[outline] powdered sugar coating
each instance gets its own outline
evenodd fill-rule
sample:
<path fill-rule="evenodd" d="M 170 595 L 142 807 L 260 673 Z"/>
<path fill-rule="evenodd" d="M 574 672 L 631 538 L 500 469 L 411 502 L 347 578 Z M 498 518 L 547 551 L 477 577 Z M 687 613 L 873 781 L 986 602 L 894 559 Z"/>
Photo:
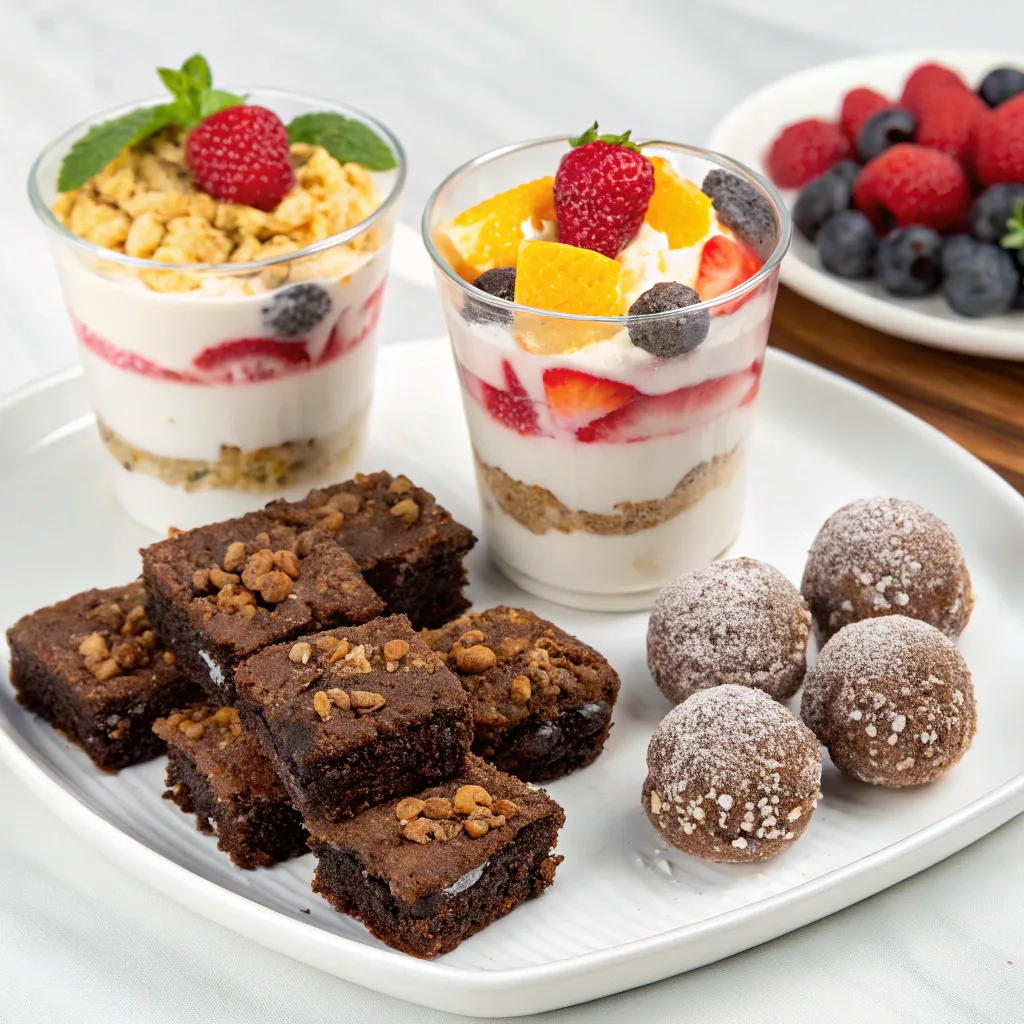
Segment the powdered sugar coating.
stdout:
<path fill-rule="evenodd" d="M 798 590 L 774 567 L 747 557 L 713 563 L 682 576 L 660 591 L 649 621 L 647 640 L 648 665 L 656 683 L 668 699 L 678 704 L 699 690 L 725 683 L 759 688 L 779 700 L 790 697 L 799 687 L 806 669 L 806 651 L 811 623 L 810 613 Z"/>
<path fill-rule="evenodd" d="M 928 623 L 898 615 L 863 620 L 845 627 L 826 644 L 806 679 L 800 715 L 827 747 L 837 768 L 865 782 L 894 788 L 931 782 L 958 762 L 973 742 L 977 719 L 975 698 L 970 672 L 960 652 L 944 634 Z"/>
<path fill-rule="evenodd" d="M 961 548 L 946 522 L 914 502 L 893 498 L 878 497 L 856 501 L 838 510 L 824 524 L 811 546 L 800 589 L 810 605 L 819 633 L 825 640 L 847 624 L 871 617 L 900 614 L 928 622 L 955 640 L 969 620 L 973 602 L 970 578 Z"/>
<path fill-rule="evenodd" d="M 740 862 L 771 858 L 782 852 L 803 832 L 820 797 L 821 761 L 818 741 L 808 728 L 780 704 L 756 688 L 727 684 L 698 691 L 669 712 L 652 736 L 647 753 L 648 775 L 643 787 L 642 803 L 653 825 L 667 842 L 688 854 L 715 861 Z"/>

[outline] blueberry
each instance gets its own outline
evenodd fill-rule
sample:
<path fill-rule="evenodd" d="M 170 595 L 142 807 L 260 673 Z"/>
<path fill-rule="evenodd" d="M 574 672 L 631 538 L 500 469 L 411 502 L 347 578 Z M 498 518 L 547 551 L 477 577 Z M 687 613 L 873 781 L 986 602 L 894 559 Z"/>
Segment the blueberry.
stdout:
<path fill-rule="evenodd" d="M 475 278 L 474 286 L 487 293 L 510 302 L 514 301 L 516 271 L 515 267 L 491 268 Z M 509 324 L 512 320 L 512 314 L 509 310 L 477 300 L 467 296 L 462 309 L 462 316 L 468 322 Z"/>
<path fill-rule="evenodd" d="M 991 70 L 982 80 L 978 89 L 979 93 L 989 107 L 996 107 L 1011 98 L 1024 91 L 1024 73 L 1017 68 L 1004 67 Z"/>
<path fill-rule="evenodd" d="M 911 297 L 923 296 L 935 290 L 939 285 L 942 275 L 941 260 L 943 245 L 941 236 L 932 229 L 919 226 L 894 229 L 880 242 L 875 263 L 875 270 L 882 287 L 893 295 Z"/>
<path fill-rule="evenodd" d="M 286 339 L 297 338 L 306 334 L 331 313 L 332 303 L 330 295 L 322 286 L 312 283 L 301 283 L 277 291 L 261 310 L 264 327 L 276 337 Z"/>
<path fill-rule="evenodd" d="M 707 309 L 701 309 L 678 317 L 671 317 L 652 322 L 631 323 L 628 328 L 630 339 L 635 346 L 657 357 L 669 359 L 691 351 L 699 346 L 706 339 L 710 325 L 710 315 Z M 666 312 L 700 303 L 700 296 L 693 288 L 674 282 L 659 282 L 640 295 L 629 308 L 629 316 Z"/>
<path fill-rule="evenodd" d="M 794 223 L 799 231 L 809 240 L 814 241 L 826 220 L 833 214 L 849 207 L 852 194 L 852 182 L 847 180 L 843 173 L 833 168 L 808 184 L 799 195 L 793 207 L 792 214 Z"/>
<path fill-rule="evenodd" d="M 818 252 L 822 263 L 826 270 L 845 278 L 863 278 L 871 275 L 878 243 L 874 229 L 866 216 L 858 210 L 843 210 L 834 214 L 824 223 L 817 237 Z"/>
<path fill-rule="evenodd" d="M 913 142 L 917 131 L 917 120 L 913 113 L 903 108 L 896 107 L 884 109 L 871 116 L 863 125 L 857 137 L 857 152 L 865 163 L 870 161 L 892 146 L 900 143 Z"/>
<path fill-rule="evenodd" d="M 969 235 L 965 234 L 958 234 L 946 237 L 943 241 L 941 256 L 941 269 L 944 276 L 953 273 L 955 267 L 970 261 L 973 257 L 974 251 L 980 243 Z"/>
<path fill-rule="evenodd" d="M 837 176 L 848 183 L 851 189 L 862 168 L 862 165 L 850 159 L 840 161 L 831 167 L 827 173 L 833 175 Z"/>
<path fill-rule="evenodd" d="M 971 234 L 981 242 L 998 243 L 1008 233 L 1007 223 L 1015 213 L 1015 204 L 1024 206 L 1024 184 L 1003 183 L 991 186 L 975 198 L 970 209 L 970 224 Z"/>
<path fill-rule="evenodd" d="M 1013 258 L 1008 251 L 996 245 L 975 242 L 969 256 L 964 252 L 951 262 L 943 284 L 943 294 L 952 310 L 966 317 L 986 317 L 1005 313 L 1012 307 L 1020 289 L 1020 274 Z"/>
<path fill-rule="evenodd" d="M 766 196 L 744 179 L 733 173 L 720 169 L 714 169 L 706 175 L 702 184 L 702 191 L 709 196 L 720 221 L 751 246 L 761 260 L 767 260 L 778 242 L 778 226 L 773 208 Z"/>

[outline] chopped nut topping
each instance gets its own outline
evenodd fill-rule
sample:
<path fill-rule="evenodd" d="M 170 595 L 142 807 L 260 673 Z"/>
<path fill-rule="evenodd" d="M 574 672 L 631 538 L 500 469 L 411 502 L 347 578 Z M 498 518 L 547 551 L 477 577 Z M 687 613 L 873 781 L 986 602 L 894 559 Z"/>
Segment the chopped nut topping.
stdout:
<path fill-rule="evenodd" d="M 209 570 L 209 578 L 210 582 L 215 588 L 219 589 L 232 584 L 237 584 L 241 581 L 239 575 L 235 573 L 225 571 L 215 566 Z"/>
<path fill-rule="evenodd" d="M 390 511 L 390 515 L 400 518 L 406 523 L 411 525 L 419 519 L 420 513 L 419 505 L 413 499 L 407 498 L 401 500 L 391 507 Z"/>
<path fill-rule="evenodd" d="M 420 813 L 427 818 L 437 820 L 446 820 L 454 817 L 454 809 L 451 801 L 441 797 L 433 797 L 426 800 Z"/>
<path fill-rule="evenodd" d="M 201 739 L 205 734 L 205 724 L 201 721 L 197 722 L 192 722 L 182 723 L 181 730 L 188 739 L 195 740 Z"/>
<path fill-rule="evenodd" d="M 400 475 L 394 479 L 388 488 L 388 493 L 398 494 L 407 492 L 413 488 L 413 484 L 407 477 Z"/>
<path fill-rule="evenodd" d="M 245 619 L 250 621 L 254 619 L 256 614 L 256 608 L 254 604 L 244 604 L 240 610 L 240 615 Z"/>
<path fill-rule="evenodd" d="M 409 645 L 405 640 L 399 639 L 394 639 L 385 643 L 383 650 L 385 658 L 389 661 L 396 662 L 401 661 L 408 653 L 409 649 Z"/>
<path fill-rule="evenodd" d="M 463 823 L 463 830 L 470 838 L 475 839 L 481 838 L 487 835 L 490 830 L 490 824 L 485 820 L 468 820 Z"/>
<path fill-rule="evenodd" d="M 459 671 L 465 674 L 477 674 L 487 671 L 495 665 L 497 660 L 495 653 L 489 648 L 479 644 L 471 647 L 458 650 L 456 654 L 456 664 Z"/>
<path fill-rule="evenodd" d="M 111 651 L 111 655 L 118 665 L 123 670 L 129 670 L 135 667 L 139 660 L 139 649 L 133 644 L 126 641 L 122 641 L 114 645 Z"/>
<path fill-rule="evenodd" d="M 124 615 L 119 605 L 115 603 L 100 604 L 88 612 L 86 618 L 92 621 L 96 621 L 102 626 L 111 630 L 120 630 L 124 620 Z"/>
<path fill-rule="evenodd" d="M 456 793 L 453 802 L 454 810 L 461 815 L 468 815 L 474 812 L 478 806 L 490 806 L 492 799 L 490 795 L 483 787 L 476 785 L 462 785 Z"/>
<path fill-rule="evenodd" d="M 250 591 L 235 587 L 231 583 L 220 589 L 217 595 L 217 610 L 226 614 L 232 614 L 243 610 L 246 605 L 255 605 L 255 597 Z"/>
<path fill-rule="evenodd" d="M 468 648 L 478 644 L 482 644 L 485 638 L 483 632 L 477 629 L 473 629 L 468 631 L 461 636 L 457 642 L 466 648 Z"/>
<path fill-rule="evenodd" d="M 305 557 L 309 555 L 316 543 L 318 538 L 315 530 L 308 530 L 299 534 L 295 543 L 295 551 L 301 557 Z"/>
<path fill-rule="evenodd" d="M 331 653 L 339 646 L 339 641 L 336 637 L 329 635 L 325 635 L 316 638 L 314 642 L 317 648 L 327 653 Z"/>
<path fill-rule="evenodd" d="M 152 651 L 157 647 L 158 643 L 156 633 L 151 629 L 145 629 L 137 638 L 138 642 L 144 649 Z"/>
<path fill-rule="evenodd" d="M 204 592 L 208 590 L 210 585 L 210 573 L 209 569 L 199 569 L 194 572 L 192 578 L 193 587 L 200 592 Z"/>
<path fill-rule="evenodd" d="M 117 661 L 112 658 L 108 658 L 101 661 L 90 669 L 96 681 L 104 682 L 116 676 L 121 673 L 121 668 Z"/>
<path fill-rule="evenodd" d="M 285 573 L 279 570 L 273 570 L 260 577 L 256 588 L 267 603 L 276 604 L 286 599 L 292 592 L 292 582 L 290 577 Z"/>
<path fill-rule="evenodd" d="M 351 710 L 351 701 L 348 693 L 340 688 L 331 688 L 324 691 L 335 706 L 344 711 Z"/>
<path fill-rule="evenodd" d="M 312 652 L 311 644 L 303 641 L 298 641 L 291 647 L 288 657 L 291 662 L 301 665 L 305 665 L 309 662 Z"/>
<path fill-rule="evenodd" d="M 372 666 L 366 656 L 365 651 L 365 646 L 361 644 L 348 651 L 344 656 L 345 665 L 361 673 L 368 673 L 372 671 Z M 331 661 L 335 660 L 333 655 Z"/>
<path fill-rule="evenodd" d="M 253 590 L 258 589 L 259 580 L 274 568 L 274 555 L 270 549 L 264 547 L 257 551 L 249 557 L 241 576 L 242 581 L 246 587 Z"/>
<path fill-rule="evenodd" d="M 107 657 L 109 653 L 109 649 L 106 641 L 102 634 L 97 632 L 93 632 L 83 639 L 78 647 L 78 653 L 84 656 L 94 655 L 103 658 Z"/>
<path fill-rule="evenodd" d="M 278 570 L 282 571 L 292 579 L 298 579 L 300 575 L 300 564 L 298 556 L 292 551 L 283 549 L 275 551 L 273 555 L 274 565 Z"/>
<path fill-rule="evenodd" d="M 369 491 L 373 489 L 374 484 L 372 478 L 365 474 L 361 473 L 356 473 L 354 479 L 356 486 L 365 491 Z"/>
<path fill-rule="evenodd" d="M 313 708 L 322 720 L 326 721 L 330 717 L 332 704 L 330 699 L 324 691 L 317 691 L 313 698 Z"/>
<path fill-rule="evenodd" d="M 510 696 L 514 704 L 521 706 L 525 705 L 530 699 L 532 692 L 532 688 L 530 680 L 525 675 L 518 675 L 511 680 L 510 687 Z"/>
<path fill-rule="evenodd" d="M 386 704 L 386 700 L 383 695 L 375 692 L 356 690 L 351 690 L 349 694 L 351 707 L 361 715 L 368 714 L 378 710 Z"/>
<path fill-rule="evenodd" d="M 395 808 L 396 817 L 400 820 L 405 821 L 418 817 L 425 807 L 425 801 L 414 797 L 408 797 L 399 801 Z"/>
<path fill-rule="evenodd" d="M 502 639 L 500 646 L 501 653 L 508 658 L 514 657 L 524 652 L 529 646 L 529 641 L 523 637 L 506 637 Z"/>
<path fill-rule="evenodd" d="M 345 491 L 341 491 L 333 495 L 328 499 L 327 504 L 329 508 L 339 511 L 347 516 L 356 515 L 360 510 L 362 506 L 362 501 L 358 496 Z"/>
<path fill-rule="evenodd" d="M 403 829 L 403 837 L 420 844 L 426 844 L 432 838 L 440 842 L 445 842 L 452 838 L 453 832 L 446 823 L 423 818 L 415 818 L 407 823 Z"/>
<path fill-rule="evenodd" d="M 122 635 L 131 637 L 136 636 L 149 628 L 149 622 L 143 605 L 139 604 L 129 611 L 121 628 Z"/>
<path fill-rule="evenodd" d="M 330 664 L 347 657 L 349 653 L 349 644 L 347 640 L 341 638 L 327 660 Z"/>
<path fill-rule="evenodd" d="M 177 659 L 175 654 L 169 650 L 165 650 L 162 655 L 163 662 L 168 665 L 173 666 L 177 664 Z"/>
<path fill-rule="evenodd" d="M 490 809 L 494 815 L 508 819 L 514 817 L 518 811 L 518 807 L 513 801 L 506 799 L 498 799 L 492 803 Z"/>
<path fill-rule="evenodd" d="M 224 555 L 223 562 L 223 567 L 227 572 L 236 573 L 240 573 L 244 567 L 246 562 L 246 553 L 245 544 L 240 541 L 236 541 L 229 544 Z"/>
<path fill-rule="evenodd" d="M 339 532 L 344 524 L 344 516 L 341 512 L 333 511 L 322 520 L 321 525 L 323 529 L 333 533 Z"/>

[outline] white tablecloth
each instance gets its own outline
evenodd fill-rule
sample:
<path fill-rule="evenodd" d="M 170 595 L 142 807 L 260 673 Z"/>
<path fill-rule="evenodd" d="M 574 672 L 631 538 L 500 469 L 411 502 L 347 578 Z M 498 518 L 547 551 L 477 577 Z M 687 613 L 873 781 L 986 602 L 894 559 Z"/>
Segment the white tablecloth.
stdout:
<path fill-rule="evenodd" d="M 172 4 L 9 0 L 0 27 L 0 395 L 73 360 L 71 338 L 44 239 L 24 197 L 24 183 L 34 154 L 57 132 L 95 110 L 156 91 L 155 65 L 176 63 L 198 47 L 207 54 L 221 83 L 260 83 L 343 99 L 375 112 L 404 139 L 412 167 L 402 218 L 413 226 L 432 186 L 457 163 L 500 143 L 583 127 L 598 116 L 609 129 L 701 142 L 719 116 L 746 93 L 784 73 L 853 52 L 840 39 L 877 47 L 959 44 L 958 5 L 916 3 L 892 20 L 872 1 L 877 32 L 859 25 L 849 34 L 821 13 L 834 5 L 791 3 L 817 36 L 709 5 L 662 0 L 645 4 L 520 2 L 514 4 L 397 2 L 359 5 L 326 0 L 289 4 L 276 0 L 177 0 Z M 295 963 L 184 910 L 127 876 L 84 844 L 4 769 L 0 767 L 0 1022 L 296 1022 L 365 1020 L 442 1022 L 462 1019 L 393 1000 Z M 545 1015 L 556 1021 L 725 1021 L 738 1020 L 905 1022 L 1024 1021 L 1024 857 L 1024 819 L 1019 819 L 925 874 L 791 936 L 688 975 L 602 1001 Z M 391 291 L 383 324 L 387 341 L 437 335 L 444 328 L 431 290 L 399 282 Z M 1021 13 L 991 2 L 991 46 L 1009 45 Z M 980 46 L 978 4 L 970 42 Z M 734 6 L 757 10 L 751 0 L 735 0 Z M 996 6 L 1012 20 L 994 21 Z"/>

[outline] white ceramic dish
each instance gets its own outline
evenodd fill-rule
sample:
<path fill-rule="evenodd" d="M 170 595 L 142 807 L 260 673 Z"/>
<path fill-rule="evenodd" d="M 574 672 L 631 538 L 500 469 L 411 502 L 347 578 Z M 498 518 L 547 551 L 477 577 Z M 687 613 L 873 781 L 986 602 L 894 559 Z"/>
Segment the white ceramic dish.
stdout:
<path fill-rule="evenodd" d="M 1000 65 L 1024 66 L 1024 54 L 963 50 L 933 50 L 888 53 L 819 65 L 781 79 L 759 90 L 731 110 L 712 131 L 709 148 L 725 153 L 765 174 L 763 155 L 778 132 L 789 123 L 807 117 L 837 118 L 842 95 L 855 86 L 868 85 L 897 100 L 909 71 L 924 61 L 936 61 L 959 70 L 971 85 L 976 85 L 985 72 Z M 1024 311 L 985 319 L 969 319 L 953 313 L 938 294 L 915 300 L 891 297 L 875 281 L 851 282 L 831 275 L 822 269 L 814 245 L 794 231 L 793 244 L 781 267 L 781 280 L 805 297 L 849 318 L 879 330 L 935 347 L 984 356 L 1024 361 Z M 793 202 L 797 192 L 785 192 L 786 202 Z"/>
<path fill-rule="evenodd" d="M 749 507 L 738 551 L 768 560 L 796 579 L 807 547 L 824 517 L 849 498 L 884 492 L 915 498 L 947 517 L 964 545 L 979 595 L 975 615 L 961 645 L 975 673 L 981 720 L 976 745 L 951 775 L 917 792 L 882 791 L 844 780 L 828 766 L 823 783 L 825 798 L 803 838 L 780 859 L 753 866 L 713 866 L 663 848 L 638 804 L 648 737 L 669 706 L 653 686 L 644 663 L 645 616 L 575 612 L 527 598 L 492 569 L 482 549 L 471 555 L 472 598 L 479 608 L 501 601 L 527 604 L 605 651 L 624 679 L 609 747 L 593 766 L 548 787 L 568 812 L 558 851 L 566 855 L 554 887 L 435 963 L 422 962 L 389 950 L 310 891 L 312 857 L 258 872 L 241 872 L 171 803 L 161 800 L 163 765 L 157 761 L 112 775 L 99 774 L 79 751 L 17 705 L 7 681 L 6 649 L 0 659 L 0 755 L 58 816 L 124 868 L 178 901 L 257 942 L 344 978 L 420 1004 L 476 1016 L 516 1015 L 564 1006 L 681 973 L 798 928 L 928 867 L 1024 809 L 1024 747 L 1018 742 L 1024 695 L 1019 685 L 1019 638 L 1024 630 L 1024 501 L 1005 483 L 942 435 L 869 393 L 785 355 L 770 351 L 752 452 Z M 0 408 L 0 472 L 5 482 L 0 527 L 6 538 L 0 624 L 80 589 L 126 581 L 139 569 L 136 548 L 154 538 L 122 513 L 109 492 L 81 378 L 71 370 L 18 394 Z M 479 526 L 468 442 L 446 341 L 384 348 L 366 467 L 403 471 L 437 494 L 460 520 Z"/>

